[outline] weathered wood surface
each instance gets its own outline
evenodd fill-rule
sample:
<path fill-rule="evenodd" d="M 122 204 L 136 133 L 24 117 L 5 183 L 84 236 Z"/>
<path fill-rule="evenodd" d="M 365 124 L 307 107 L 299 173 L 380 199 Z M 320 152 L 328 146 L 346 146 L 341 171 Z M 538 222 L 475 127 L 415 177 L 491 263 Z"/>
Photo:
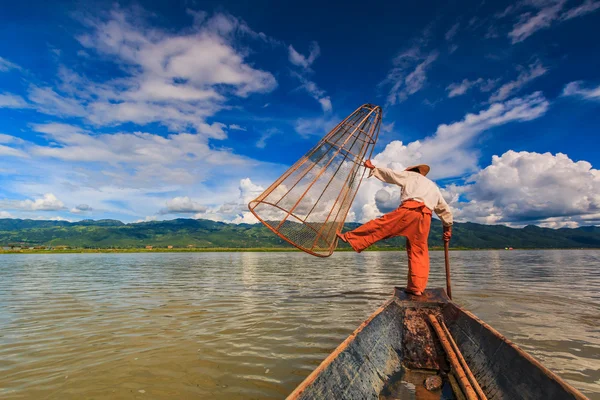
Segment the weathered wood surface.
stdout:
<path fill-rule="evenodd" d="M 462 309 L 450 300 L 442 289 L 426 290 L 423 296 L 413 296 L 396 287 L 393 297 L 382 306 L 325 359 L 321 365 L 289 395 L 288 400 L 305 399 L 377 399 L 390 378 L 405 366 L 448 370 L 439 341 L 432 335 L 431 326 L 423 321 L 427 313 L 441 316 L 474 375 L 489 400 L 512 399 L 551 400 L 587 399 L 583 395 L 471 313 Z"/>
<path fill-rule="evenodd" d="M 568 384 L 487 324 L 482 321 L 468 311 L 462 309 L 453 303 L 449 303 L 443 307 L 444 320 L 457 345 L 478 382 L 489 400 L 511 399 L 567 400 L 571 399 L 586 400 L 585 396 Z"/>
<path fill-rule="evenodd" d="M 377 399 L 388 377 L 400 369 L 402 340 L 401 333 L 401 321 L 402 315 L 401 308 L 394 299 L 389 301 L 366 321 L 328 357 L 324 361 L 287 399 Z"/>

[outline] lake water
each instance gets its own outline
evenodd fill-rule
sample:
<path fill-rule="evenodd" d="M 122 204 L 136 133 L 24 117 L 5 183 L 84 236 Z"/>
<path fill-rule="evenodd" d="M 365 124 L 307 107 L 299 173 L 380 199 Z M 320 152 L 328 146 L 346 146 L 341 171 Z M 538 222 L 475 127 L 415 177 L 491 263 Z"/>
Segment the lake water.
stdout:
<path fill-rule="evenodd" d="M 284 399 L 313 369 L 392 293 L 393 285 L 405 285 L 407 269 L 404 252 L 367 252 L 360 254 L 341 252 L 323 260 L 301 253 L 223 253 L 0 255 L 0 399 L 132 399 L 196 398 L 201 399 Z M 451 252 L 454 299 L 496 328 L 592 399 L 600 399 L 600 251 L 485 251 Z M 429 287 L 444 287 L 443 252 L 432 252 L 432 274 Z"/>

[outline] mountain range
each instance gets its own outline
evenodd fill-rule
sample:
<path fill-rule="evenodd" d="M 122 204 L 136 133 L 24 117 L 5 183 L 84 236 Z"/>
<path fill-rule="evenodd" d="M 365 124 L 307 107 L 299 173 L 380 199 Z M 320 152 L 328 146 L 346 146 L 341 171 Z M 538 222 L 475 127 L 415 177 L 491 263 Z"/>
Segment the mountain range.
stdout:
<path fill-rule="evenodd" d="M 66 246 L 80 248 L 142 248 L 146 246 L 163 247 L 172 246 L 176 248 L 188 247 L 199 248 L 285 248 L 291 247 L 261 224 L 233 224 L 200 219 L 180 219 L 132 223 L 125 223 L 115 220 L 84 220 L 76 222 L 20 219 L 0 219 L 0 247 Z M 532 225 L 521 228 L 515 228 L 499 225 L 485 225 L 473 223 L 455 223 L 451 246 L 456 248 L 485 249 L 510 247 L 517 248 L 600 248 L 600 227 L 594 226 L 554 229 L 540 227 Z M 430 246 L 442 246 L 441 234 L 442 226 L 438 220 L 433 220 L 429 240 Z M 379 242 L 376 248 L 404 247 L 405 239 L 398 237 Z M 346 231 L 360 225 L 355 223 L 346 223 Z"/>

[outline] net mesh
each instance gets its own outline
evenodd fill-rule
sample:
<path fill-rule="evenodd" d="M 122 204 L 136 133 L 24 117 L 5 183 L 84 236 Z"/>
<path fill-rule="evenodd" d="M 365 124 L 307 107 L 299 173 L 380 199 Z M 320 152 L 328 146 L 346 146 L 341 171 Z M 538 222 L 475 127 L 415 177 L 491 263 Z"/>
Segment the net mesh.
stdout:
<path fill-rule="evenodd" d="M 337 241 L 336 232 L 341 230 L 361 182 L 367 170 L 363 165 L 363 160 L 371 156 L 378 137 L 381 123 L 381 107 L 370 104 L 366 104 L 360 107 L 329 132 L 319 143 L 300 159 L 257 198 L 249 203 L 249 209 L 261 222 L 282 238 L 297 247 L 311 254 L 324 257 L 331 255 L 335 249 Z"/>

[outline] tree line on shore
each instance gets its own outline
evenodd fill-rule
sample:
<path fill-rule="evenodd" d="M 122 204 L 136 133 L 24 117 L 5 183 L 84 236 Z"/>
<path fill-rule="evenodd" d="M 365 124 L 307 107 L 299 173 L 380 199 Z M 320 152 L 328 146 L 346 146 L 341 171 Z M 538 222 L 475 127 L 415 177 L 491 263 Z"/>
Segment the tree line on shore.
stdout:
<path fill-rule="evenodd" d="M 200 219 L 180 219 L 134 223 L 127 224 L 114 220 L 86 220 L 75 222 L 14 219 L 0 219 L 0 250 L 6 250 L 17 247 L 23 248 L 56 249 L 60 248 L 139 249 L 169 248 L 176 249 L 281 249 L 291 246 L 275 235 L 261 224 L 231 224 Z M 501 248 L 600 248 L 600 227 L 592 226 L 576 228 L 550 229 L 531 225 L 523 228 L 512 228 L 500 225 L 486 225 L 471 223 L 455 223 L 451 246 L 457 248 L 478 248 L 482 249 Z M 442 228 L 439 220 L 433 220 L 429 241 L 431 247 L 444 245 L 441 240 Z M 404 247 L 405 242 L 404 238 L 397 237 L 378 243 L 378 248 L 383 249 Z M 359 224 L 347 223 L 345 229 L 352 229 Z M 348 245 L 340 244 L 341 249 Z"/>

